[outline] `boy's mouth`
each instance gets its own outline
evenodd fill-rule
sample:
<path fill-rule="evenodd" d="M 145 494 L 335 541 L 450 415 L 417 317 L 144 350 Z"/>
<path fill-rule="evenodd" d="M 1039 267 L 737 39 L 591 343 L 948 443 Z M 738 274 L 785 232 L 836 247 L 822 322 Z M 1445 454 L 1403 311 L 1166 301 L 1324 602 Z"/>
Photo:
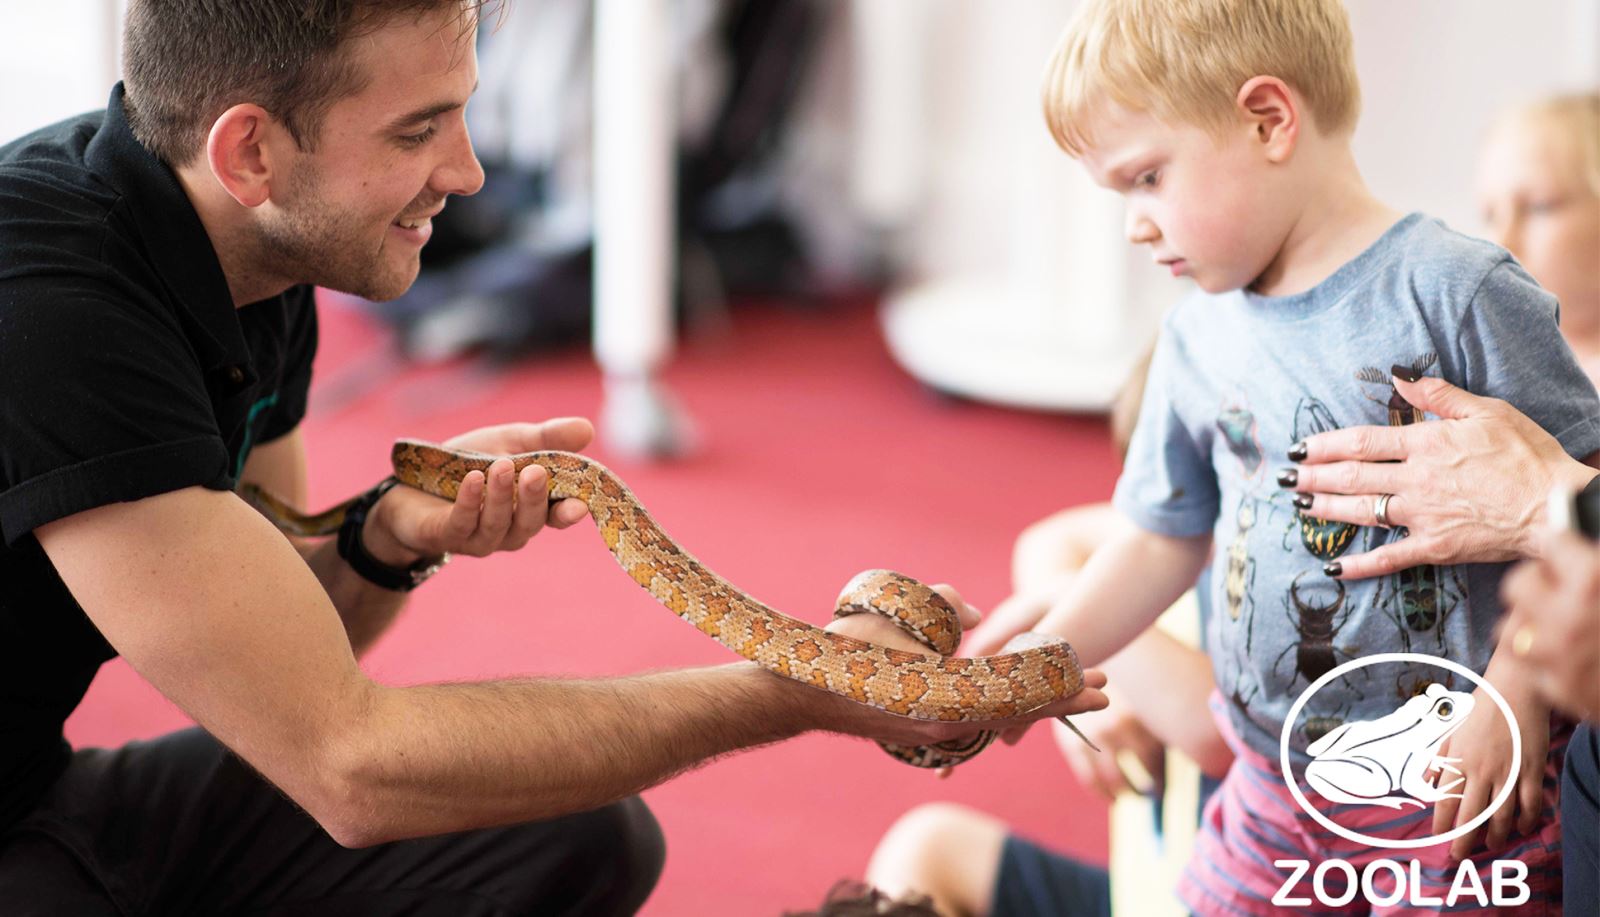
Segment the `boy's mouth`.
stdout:
<path fill-rule="evenodd" d="M 1158 263 L 1169 268 L 1173 276 L 1180 276 L 1188 272 L 1187 263 L 1185 259 L 1179 258 L 1171 259 L 1160 259 Z"/>

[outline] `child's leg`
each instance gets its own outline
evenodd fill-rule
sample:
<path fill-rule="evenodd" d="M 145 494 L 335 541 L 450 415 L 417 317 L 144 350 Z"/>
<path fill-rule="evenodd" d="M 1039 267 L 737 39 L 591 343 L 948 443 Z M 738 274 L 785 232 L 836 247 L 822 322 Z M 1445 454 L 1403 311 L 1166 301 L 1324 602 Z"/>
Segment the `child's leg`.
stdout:
<path fill-rule="evenodd" d="M 942 914 L 1005 917 L 1046 917 L 1063 914 L 1110 917 L 1109 877 L 1104 869 L 1058 855 L 1011 835 L 1003 821 L 952 803 L 933 803 L 917 807 L 900 818 L 879 843 L 868 868 L 867 882 L 894 897 L 928 895 Z"/>
<path fill-rule="evenodd" d="M 942 915 L 973 915 L 985 913 L 996 882 L 1007 828 L 1002 820 L 953 803 L 930 803 L 916 807 L 900 817 L 882 837 L 869 862 L 866 881 L 896 899 L 913 894 L 930 896 Z"/>

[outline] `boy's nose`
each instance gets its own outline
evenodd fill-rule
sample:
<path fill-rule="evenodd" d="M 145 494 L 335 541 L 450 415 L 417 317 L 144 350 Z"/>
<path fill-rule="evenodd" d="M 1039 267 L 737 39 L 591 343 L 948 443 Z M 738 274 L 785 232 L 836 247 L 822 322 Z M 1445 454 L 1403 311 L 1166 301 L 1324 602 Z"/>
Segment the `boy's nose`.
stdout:
<path fill-rule="evenodd" d="M 1125 233 L 1128 240 L 1135 244 L 1145 244 L 1153 242 L 1160 238 L 1160 234 L 1154 223 L 1147 218 L 1134 212 L 1130 207 L 1125 218 Z"/>

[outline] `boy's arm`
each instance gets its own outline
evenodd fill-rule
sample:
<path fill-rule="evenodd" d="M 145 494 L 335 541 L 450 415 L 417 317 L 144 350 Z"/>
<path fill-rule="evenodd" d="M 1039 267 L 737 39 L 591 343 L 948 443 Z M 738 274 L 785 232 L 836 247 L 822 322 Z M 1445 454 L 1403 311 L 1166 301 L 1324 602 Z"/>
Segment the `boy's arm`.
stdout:
<path fill-rule="evenodd" d="M 1067 593 L 1054 605 L 1036 629 L 1066 639 L 1074 648 L 1082 666 L 1099 666 L 1145 630 L 1195 582 L 1208 558 L 1211 536 L 1179 537 L 1160 535 L 1140 528 L 1123 532 L 1094 553 Z"/>

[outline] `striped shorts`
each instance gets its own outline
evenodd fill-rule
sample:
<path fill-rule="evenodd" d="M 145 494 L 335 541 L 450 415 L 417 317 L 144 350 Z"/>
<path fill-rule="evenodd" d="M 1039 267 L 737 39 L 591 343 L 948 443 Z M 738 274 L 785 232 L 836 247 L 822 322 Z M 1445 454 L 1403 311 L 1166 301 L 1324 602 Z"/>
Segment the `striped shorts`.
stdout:
<path fill-rule="evenodd" d="M 1221 694 L 1212 695 L 1211 712 L 1237 758 L 1205 808 L 1194 852 L 1179 884 L 1179 897 L 1195 915 L 1238 917 L 1282 914 L 1287 908 L 1273 902 L 1274 896 L 1312 901 L 1292 908 L 1296 913 L 1401 915 L 1447 913 L 1554 915 L 1561 914 L 1561 859 L 1558 808 L 1559 772 L 1571 725 L 1553 723 L 1543 783 L 1545 807 L 1539 826 L 1527 836 L 1513 832 L 1503 849 L 1490 853 L 1480 840 L 1471 857 L 1486 893 L 1491 890 L 1494 861 L 1515 859 L 1525 864 L 1529 901 L 1512 907 L 1479 906 L 1476 895 L 1461 896 L 1454 905 L 1411 903 L 1415 899 L 1448 899 L 1459 865 L 1449 857 L 1449 842 L 1408 849 L 1387 849 L 1362 844 L 1331 831 L 1305 813 L 1291 794 L 1277 764 L 1244 745 L 1232 730 Z M 1353 832 L 1390 839 L 1423 838 L 1432 835 L 1433 807 L 1396 811 L 1382 807 L 1338 804 L 1307 794 L 1319 811 Z M 1362 888 L 1351 888 L 1350 874 L 1360 878 L 1376 860 L 1390 860 L 1403 870 L 1407 889 L 1396 904 L 1371 904 Z M 1386 863 L 1371 870 L 1371 890 L 1379 902 L 1396 896 L 1398 880 Z M 1346 861 L 1353 870 L 1325 869 L 1319 896 L 1313 890 L 1313 872 L 1321 862 L 1334 859 Z M 1309 869 L 1292 885 L 1285 886 L 1293 871 L 1274 862 L 1289 859 L 1309 861 Z M 1420 876 L 1420 889 L 1412 889 L 1413 876 Z M 1345 905 L 1328 904 L 1349 897 Z"/>

